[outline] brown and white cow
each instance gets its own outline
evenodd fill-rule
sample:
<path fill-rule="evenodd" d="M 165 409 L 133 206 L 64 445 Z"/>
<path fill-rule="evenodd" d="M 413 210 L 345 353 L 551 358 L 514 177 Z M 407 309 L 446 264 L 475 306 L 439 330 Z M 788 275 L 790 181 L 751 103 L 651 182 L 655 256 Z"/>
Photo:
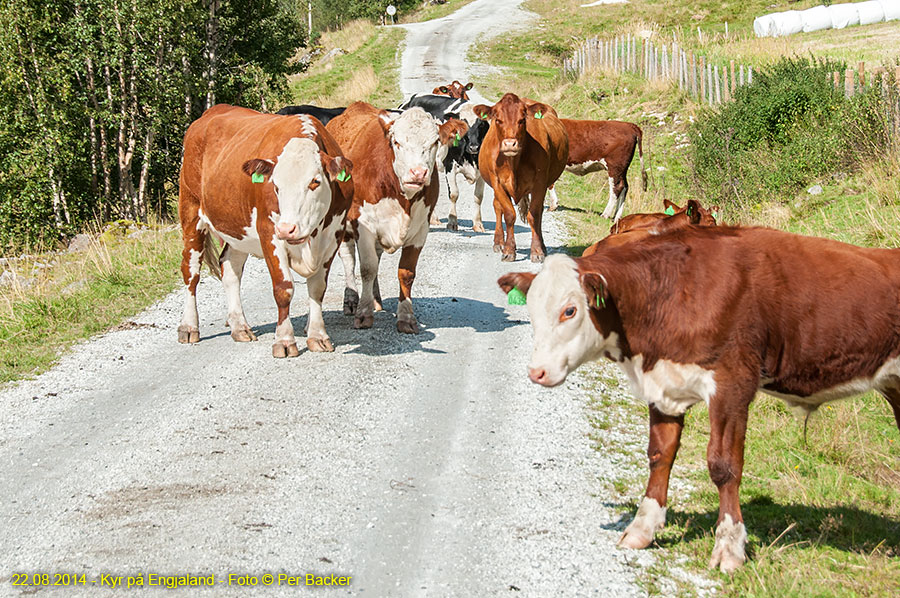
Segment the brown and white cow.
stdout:
<path fill-rule="evenodd" d="M 466 92 L 473 88 L 473 83 L 470 82 L 463 86 L 458 80 L 454 80 L 452 83 L 434 88 L 431 94 L 438 95 L 445 95 L 454 98 L 468 101 L 469 97 Z"/>
<path fill-rule="evenodd" d="M 642 183 L 645 190 L 647 185 L 647 175 L 644 167 L 642 145 L 642 131 L 639 126 L 628 122 L 561 119 L 569 139 L 569 154 L 565 170 L 580 177 L 589 173 L 604 170 L 608 172 L 609 200 L 601 216 L 617 221 L 621 218 L 628 189 L 627 172 L 637 147 L 640 159 Z M 552 186 L 549 190 L 550 200 L 549 210 L 555 210 L 558 205 L 558 196 Z"/>
<path fill-rule="evenodd" d="M 811 412 L 824 403 L 875 389 L 888 399 L 900 429 L 900 250 L 862 248 L 826 239 L 806 237 L 764 228 L 692 227 L 603 250 L 588 258 L 550 257 L 539 274 L 510 273 L 497 281 L 506 292 L 516 287 L 526 295 L 534 333 L 534 347 L 529 367 L 530 379 L 545 386 L 556 386 L 581 364 L 604 357 L 617 362 L 629 379 L 634 395 L 650 404 L 649 482 L 638 512 L 619 542 L 624 547 L 645 548 L 664 524 L 670 471 L 678 449 L 686 410 L 700 401 L 708 404 L 710 425 L 707 459 L 709 474 L 719 491 L 720 511 L 710 566 L 729 573 L 744 563 L 746 534 L 739 499 L 749 405 L 759 390 Z"/>
<path fill-rule="evenodd" d="M 347 278 L 347 289 L 345 293 L 345 313 L 355 313 L 354 327 L 367 328 L 374 324 L 374 312 L 381 302 L 377 282 L 378 269 L 382 250 L 391 253 L 402 249 L 398 273 L 400 292 L 397 314 L 397 327 L 400 332 L 417 333 L 418 327 L 411 301 L 411 289 L 415 278 L 417 262 L 429 231 L 429 219 L 438 199 L 439 185 L 435 162 L 442 132 L 445 136 L 453 125 L 449 123 L 441 124 L 419 107 L 411 108 L 396 116 L 362 102 L 355 102 L 341 115 L 330 121 L 327 128 L 354 163 L 355 196 L 348 220 L 348 228 L 341 254 Z M 358 297 L 355 285 L 355 246 L 359 252 L 362 294 Z"/>
<path fill-rule="evenodd" d="M 178 335 L 179 343 L 199 342 L 199 320 L 195 298 L 202 260 L 222 279 L 226 295 L 232 339 L 239 342 L 257 340 L 244 317 L 240 296 L 240 280 L 248 254 L 264 258 L 271 276 L 278 315 L 273 354 L 276 358 L 299 355 L 289 314 L 293 290 L 292 269 L 306 278 L 311 307 L 306 331 L 309 351 L 334 351 L 325 329 L 321 305 L 326 289 L 329 268 L 339 246 L 353 194 L 353 185 L 349 178 L 353 166 L 321 123 L 309 115 L 287 116 L 263 114 L 240 107 L 217 105 L 206 111 L 186 132 L 179 190 L 179 212 L 184 242 L 181 270 L 188 295 Z M 225 242 L 220 256 L 215 255 L 213 235 Z"/>
<path fill-rule="evenodd" d="M 521 218 L 527 221 L 532 231 L 531 262 L 543 262 L 546 251 L 541 228 L 544 198 L 548 187 L 555 182 L 564 170 L 568 153 L 568 141 L 565 129 L 553 108 L 542 103 L 520 98 L 514 94 L 507 92 L 495 106 L 478 105 L 474 107 L 476 115 L 491 122 L 479 154 L 479 169 L 483 178 L 493 188 L 495 217 L 494 252 L 502 252 L 502 261 L 514 261 L 516 257 L 516 246 L 514 233 L 516 204 Z"/>

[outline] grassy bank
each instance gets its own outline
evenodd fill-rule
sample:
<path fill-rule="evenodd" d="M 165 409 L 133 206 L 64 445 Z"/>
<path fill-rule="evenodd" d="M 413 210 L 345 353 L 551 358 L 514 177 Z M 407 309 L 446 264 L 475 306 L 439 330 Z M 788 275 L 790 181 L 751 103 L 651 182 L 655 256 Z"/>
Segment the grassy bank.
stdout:
<path fill-rule="evenodd" d="M 811 417 L 806 445 L 802 436 L 803 420 L 776 400 L 760 395 L 751 408 L 742 497 L 743 510 L 748 529 L 750 562 L 733 577 L 705 571 L 714 541 L 718 496 L 706 470 L 707 412 L 701 405 L 688 414 L 681 453 L 674 469 L 668 525 L 658 538 L 659 563 L 643 572 L 644 585 L 650 595 L 695 595 L 697 588 L 673 575 L 669 565 L 676 561 L 717 581 L 724 596 L 894 596 L 900 587 L 900 437 L 888 404 L 873 394 L 825 407 Z M 650 176 L 649 191 L 641 192 L 637 160 L 631 166 L 627 212 L 658 211 L 663 196 L 679 203 L 691 198 L 703 199 L 694 180 L 690 127 L 706 110 L 664 83 L 649 83 L 635 75 L 593 71 L 574 81 L 559 77 L 559 60 L 584 38 L 650 29 L 660 36 L 676 33 L 689 46 L 702 47 L 695 33 L 699 24 L 704 32 L 703 51 L 758 65 L 767 64 L 783 55 L 810 53 L 847 60 L 884 60 L 897 52 L 878 37 L 900 35 L 900 23 L 794 36 L 778 40 L 757 40 L 748 35 L 754 16 L 778 10 L 801 9 L 815 3 L 776 4 L 751 2 L 742 4 L 645 2 L 581 9 L 578 1 L 533 0 L 525 4 L 543 19 L 517 37 L 483 45 L 472 53 L 502 69 L 501 75 L 475 81 L 497 98 L 506 90 L 547 101 L 566 117 L 628 120 L 643 127 L 645 160 Z M 728 222 L 764 225 L 871 246 L 896 246 L 900 233 L 900 156 L 888 153 L 864 163 L 833 170 L 797 190 L 783 191 L 746 207 L 724 210 Z M 581 178 L 565 174 L 556 186 L 571 228 L 568 250 L 574 253 L 607 234 L 610 222 L 599 217 L 607 198 L 604 173 Z M 646 406 L 635 403 L 618 368 L 602 363 L 594 371 L 599 390 L 591 408 L 591 420 L 597 431 L 646 419 Z M 628 518 L 634 513 L 647 477 L 610 482 Z M 622 451 L 621 447 L 605 444 L 597 433 L 598 450 Z M 646 468 L 644 451 L 634 451 L 633 460 Z M 821 184 L 822 194 L 810 195 L 807 186 Z M 724 38 L 724 20 L 729 20 L 730 37 Z"/>
<path fill-rule="evenodd" d="M 12 283 L 0 288 L 0 383 L 38 374 L 52 366 L 62 352 L 74 343 L 115 326 L 178 286 L 181 245 L 180 231 L 172 230 L 159 231 L 147 230 L 132 238 L 109 235 L 80 252 L 42 255 L 32 258 L 18 260 L 7 266 L 17 274 Z"/>

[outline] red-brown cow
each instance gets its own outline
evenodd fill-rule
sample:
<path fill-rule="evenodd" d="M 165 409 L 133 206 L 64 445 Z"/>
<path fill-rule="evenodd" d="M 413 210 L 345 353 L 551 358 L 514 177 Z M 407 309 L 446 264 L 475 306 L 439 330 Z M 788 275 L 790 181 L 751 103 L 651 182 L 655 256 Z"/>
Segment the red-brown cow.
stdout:
<path fill-rule="evenodd" d="M 602 170 L 608 171 L 609 200 L 601 216 L 617 221 L 621 218 L 628 189 L 627 172 L 637 147 L 640 159 L 642 183 L 645 190 L 647 185 L 647 175 L 644 168 L 642 146 L 642 129 L 633 123 L 618 121 L 600 121 L 561 119 L 569 139 L 569 153 L 565 171 L 581 176 Z M 549 210 L 555 210 L 558 205 L 558 197 L 552 186 L 549 190 L 550 198 Z"/>
<path fill-rule="evenodd" d="M 441 124 L 419 107 L 409 108 L 397 117 L 364 102 L 355 102 L 343 114 L 330 121 L 327 128 L 354 163 L 355 196 L 348 218 L 348 228 L 341 254 L 346 274 L 345 313 L 355 313 L 354 327 L 367 328 L 373 326 L 375 309 L 380 309 L 381 300 L 377 282 L 378 268 L 382 250 L 391 253 L 402 248 L 398 274 L 400 291 L 397 315 L 397 329 L 404 333 L 417 333 L 418 327 L 411 301 L 411 289 L 415 278 L 417 261 L 429 231 L 429 218 L 438 200 L 439 186 L 435 162 L 441 134 L 446 138 L 455 125 L 451 122 Z M 354 247 L 359 249 L 362 295 L 357 294 L 354 275 L 355 265 Z"/>
<path fill-rule="evenodd" d="M 240 279 L 248 253 L 265 259 L 271 276 L 278 315 L 273 354 L 276 358 L 299 355 L 289 314 L 293 285 L 290 268 L 306 278 L 310 303 L 306 346 L 312 351 L 334 351 L 325 329 L 321 306 L 330 266 L 339 246 L 353 194 L 353 184 L 349 179 L 352 165 L 319 121 L 307 115 L 293 116 L 269 115 L 234 106 L 218 105 L 206 111 L 186 132 L 180 181 L 179 212 L 185 244 L 181 269 L 187 292 L 187 301 L 178 334 L 179 343 L 199 342 L 199 320 L 195 296 L 202 260 L 222 279 L 228 306 L 228 321 L 233 339 L 240 342 L 257 340 L 245 319 L 240 298 Z M 217 255 L 211 236 L 219 237 L 224 243 L 221 257 Z"/>
<path fill-rule="evenodd" d="M 502 261 L 514 261 L 516 256 L 514 229 L 516 212 L 514 203 L 518 205 L 520 217 L 528 222 L 532 230 L 531 259 L 534 263 L 543 261 L 546 251 L 541 228 L 544 198 L 548 187 L 557 179 L 565 168 L 568 146 L 566 132 L 553 108 L 541 103 L 522 99 L 509 92 L 494 106 L 478 105 L 473 108 L 477 116 L 491 122 L 479 154 L 479 169 L 484 179 L 493 189 L 495 216 L 494 252 L 502 252 Z M 503 227 L 504 223 L 506 228 L 505 241 Z"/>
<path fill-rule="evenodd" d="M 469 97 L 466 92 L 473 88 L 473 83 L 469 83 L 463 86 L 458 80 L 454 80 L 452 83 L 434 88 L 431 94 L 438 95 L 446 95 L 452 98 L 465 100 L 468 101 Z"/>
<path fill-rule="evenodd" d="M 626 548 L 647 547 L 664 524 L 669 474 L 679 445 L 686 409 L 701 401 L 708 405 L 711 431 L 707 451 L 708 471 L 720 494 L 720 512 L 710 565 L 728 573 L 744 563 L 746 534 L 739 501 L 748 408 L 758 389 L 811 412 L 826 402 L 875 389 L 887 398 L 900 425 L 900 250 L 862 248 L 833 241 L 760 228 L 690 227 L 634 243 L 607 248 L 586 259 L 552 255 L 539 274 L 511 273 L 497 281 L 506 292 L 516 287 L 525 294 L 534 329 L 534 348 L 529 367 L 530 379 L 545 386 L 557 386 L 580 364 L 605 357 L 618 363 L 630 380 L 634 394 L 650 406 L 649 483 L 637 514 L 619 542 Z"/>

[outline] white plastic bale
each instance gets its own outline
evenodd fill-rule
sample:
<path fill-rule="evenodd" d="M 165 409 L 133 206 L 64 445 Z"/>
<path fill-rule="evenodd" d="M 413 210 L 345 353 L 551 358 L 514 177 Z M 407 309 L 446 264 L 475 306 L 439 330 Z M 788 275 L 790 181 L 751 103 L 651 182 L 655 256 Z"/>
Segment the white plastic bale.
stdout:
<path fill-rule="evenodd" d="M 860 24 L 863 25 L 878 23 L 884 21 L 884 13 L 881 4 L 878 0 L 873 0 L 856 4 L 860 19 Z"/>
<path fill-rule="evenodd" d="M 802 32 L 803 28 L 803 20 L 800 11 L 787 11 L 780 13 L 771 14 L 775 22 L 776 36 L 787 36 Z"/>
<path fill-rule="evenodd" d="M 773 23 L 772 15 L 764 15 L 754 19 L 753 26 L 755 35 L 758 37 L 765 37 L 774 36 Z"/>
<path fill-rule="evenodd" d="M 884 21 L 900 20 L 900 0 L 881 0 L 879 3 L 881 6 L 884 13 Z"/>
<path fill-rule="evenodd" d="M 809 32 L 822 30 L 831 28 L 832 24 L 831 14 L 826 6 L 818 6 L 800 12 L 803 25 L 803 32 Z"/>
<path fill-rule="evenodd" d="M 859 13 L 857 9 L 857 4 L 843 3 L 845 4 L 835 4 L 828 7 L 829 12 L 832 20 L 832 28 L 837 29 L 842 29 L 846 27 L 859 24 Z"/>

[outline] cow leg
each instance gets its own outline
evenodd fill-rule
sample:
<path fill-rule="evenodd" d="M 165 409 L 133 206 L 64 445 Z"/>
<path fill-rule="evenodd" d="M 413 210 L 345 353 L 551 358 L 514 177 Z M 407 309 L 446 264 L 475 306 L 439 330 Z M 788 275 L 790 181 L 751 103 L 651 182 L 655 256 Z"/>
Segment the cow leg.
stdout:
<path fill-rule="evenodd" d="M 665 523 L 668 485 L 672 466 L 678 450 L 685 416 L 667 416 L 651 405 L 649 409 L 650 415 L 650 431 L 648 449 L 650 475 L 646 491 L 634 520 L 626 529 L 618 544 L 622 547 L 640 549 L 649 546 L 658 530 L 662 528 Z"/>
<path fill-rule="evenodd" d="M 613 187 L 613 191 L 616 195 L 617 203 L 614 220 L 615 223 L 622 217 L 624 210 L 624 206 L 629 187 L 626 178 L 623 176 L 617 179 Z"/>
<path fill-rule="evenodd" d="M 201 259 L 208 232 L 204 229 L 198 229 L 199 219 L 199 202 L 182 187 L 179 200 L 179 214 L 182 227 L 184 248 L 182 254 L 181 272 L 186 289 L 185 303 L 182 320 L 178 328 L 178 343 L 199 343 L 199 316 L 197 308 L 196 291 L 200 278 Z"/>
<path fill-rule="evenodd" d="M 744 446 L 749 405 L 753 398 L 755 389 L 741 390 L 735 393 L 721 385 L 709 402 L 710 436 L 707 452 L 707 461 L 710 477 L 718 488 L 720 504 L 715 543 L 709 564 L 710 568 L 719 567 L 723 573 L 733 572 L 746 561 L 745 547 L 747 536 L 740 508 L 739 491 L 742 473 Z"/>
<path fill-rule="evenodd" d="M 527 217 L 532 233 L 532 239 L 530 255 L 531 261 L 537 263 L 543 262 L 546 254 L 546 247 L 543 240 L 542 229 L 542 217 L 546 190 L 539 187 L 532 195 Z"/>
<path fill-rule="evenodd" d="M 374 284 L 378 272 L 378 259 L 375 236 L 367 229 L 361 226 L 359 230 L 359 238 L 357 244 L 359 255 L 362 289 L 353 324 L 354 328 L 369 328 L 373 326 L 374 320 Z"/>
<path fill-rule="evenodd" d="M 380 287 L 378 275 L 380 271 L 380 263 L 383 253 L 383 249 L 380 244 L 376 244 L 376 253 L 377 259 L 375 275 L 373 283 L 374 312 L 383 311 L 383 300 L 380 291 Z"/>
<path fill-rule="evenodd" d="M 237 342 L 245 342 L 256 341 L 257 338 L 248 325 L 242 307 L 240 292 L 242 272 L 247 259 L 248 254 L 237 250 L 227 243 L 219 259 L 222 275 L 222 281 L 225 292 L 228 312 L 227 320 L 230 327 L 233 340 Z"/>
<path fill-rule="evenodd" d="M 495 185 L 494 200 L 495 219 L 496 221 L 493 248 L 494 252 L 502 252 L 502 261 L 516 261 L 516 244 L 514 235 L 516 212 L 511 199 L 502 189 L 498 189 L 499 185 Z"/>
<path fill-rule="evenodd" d="M 450 203 L 450 209 L 446 229 L 454 231 L 458 231 L 458 220 L 456 206 L 459 195 L 459 189 L 457 177 L 457 169 L 455 163 L 447 177 Z"/>
<path fill-rule="evenodd" d="M 473 231 L 476 232 L 484 233 L 485 231 L 482 219 L 481 208 L 483 200 L 485 181 L 479 174 L 475 183 L 474 195 L 475 203 L 475 213 L 473 219 Z"/>
<path fill-rule="evenodd" d="M 608 179 L 609 191 L 609 196 L 607 205 L 602 213 L 602 217 L 607 218 L 613 218 L 617 209 L 617 197 L 614 191 L 614 181 L 611 175 Z"/>
<path fill-rule="evenodd" d="M 357 308 L 360 299 L 356 281 L 355 271 L 356 267 L 356 241 L 351 238 L 345 238 L 339 248 L 339 254 L 344 268 L 345 286 L 343 305 L 343 311 L 344 315 L 353 315 Z"/>
<path fill-rule="evenodd" d="M 558 208 L 559 202 L 557 194 L 555 190 L 555 184 L 550 186 L 547 190 L 549 197 L 549 202 L 548 211 L 554 211 Z"/>
<path fill-rule="evenodd" d="M 417 262 L 422 248 L 413 246 L 403 246 L 398 270 L 399 288 L 400 286 L 397 315 L 397 328 L 399 332 L 410 334 L 419 333 L 418 324 L 413 312 L 411 297 L 411 289 L 415 279 Z"/>
<path fill-rule="evenodd" d="M 887 399 L 893 410 L 898 428 L 900 430 L 900 388 L 886 388 L 880 389 L 881 394 Z"/>
<path fill-rule="evenodd" d="M 272 355 L 277 358 L 296 357 L 299 353 L 290 316 L 290 306 L 294 289 L 292 274 L 289 268 L 289 259 L 282 243 L 276 241 L 273 230 L 266 229 L 259 229 L 261 240 L 271 238 L 271 242 L 262 241 L 264 258 L 269 271 L 273 287 L 273 293 L 278 312 L 275 334 L 275 342 L 272 348 Z"/>
<path fill-rule="evenodd" d="M 308 295 L 310 300 L 307 327 L 307 348 L 313 352 L 330 352 L 334 351 L 333 345 L 326 332 L 322 309 L 322 303 L 327 287 L 327 279 L 331 261 L 322 268 L 307 280 Z"/>

